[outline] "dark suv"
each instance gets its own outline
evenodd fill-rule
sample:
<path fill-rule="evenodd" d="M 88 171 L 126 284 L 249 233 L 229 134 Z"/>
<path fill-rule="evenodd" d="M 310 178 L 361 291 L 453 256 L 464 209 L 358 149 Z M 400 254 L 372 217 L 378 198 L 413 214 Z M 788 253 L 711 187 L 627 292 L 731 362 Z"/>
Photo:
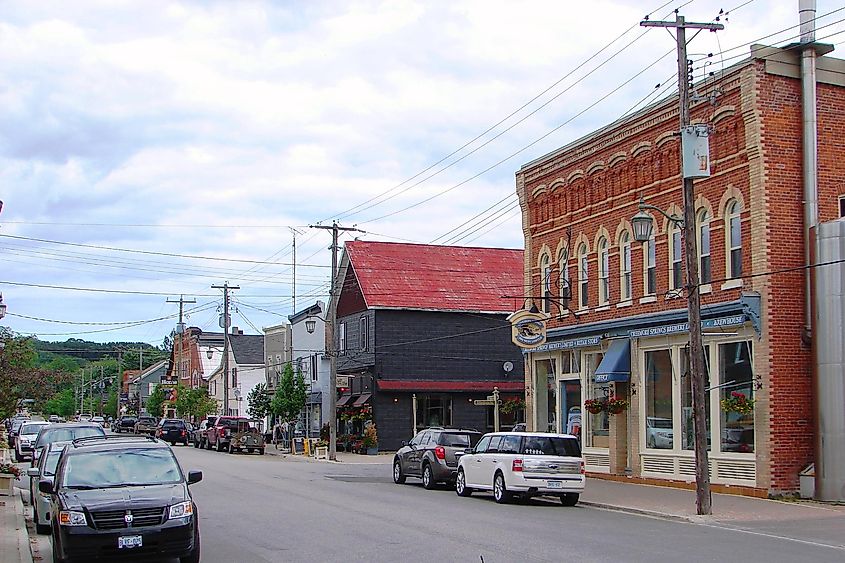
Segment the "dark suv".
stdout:
<path fill-rule="evenodd" d="M 88 561 L 101 558 L 130 557 L 144 558 L 179 557 L 182 563 L 198 563 L 200 556 L 200 541 L 197 510 L 187 486 L 202 480 L 202 471 L 191 471 L 185 476 L 169 446 L 149 436 L 110 436 L 75 439 L 61 454 L 54 477 L 39 480 L 39 491 L 49 496 L 52 549 L 54 561 Z"/>
<path fill-rule="evenodd" d="M 181 419 L 162 419 L 160 422 L 156 431 L 156 437 L 166 442 L 170 442 L 172 446 L 180 443 L 187 446 L 190 438 L 189 433 L 189 428 L 186 422 Z"/>
<path fill-rule="evenodd" d="M 459 458 L 467 448 L 474 447 L 482 434 L 472 429 L 437 428 L 423 429 L 396 453 L 393 464 L 393 478 L 395 483 L 403 484 L 408 476 L 421 478 L 425 489 L 434 489 L 439 482 L 455 483 Z"/>
<path fill-rule="evenodd" d="M 130 433 L 134 433 L 136 424 L 138 420 L 136 416 L 122 415 L 112 426 L 113 432 L 117 433 L 121 433 L 125 432 Z"/>

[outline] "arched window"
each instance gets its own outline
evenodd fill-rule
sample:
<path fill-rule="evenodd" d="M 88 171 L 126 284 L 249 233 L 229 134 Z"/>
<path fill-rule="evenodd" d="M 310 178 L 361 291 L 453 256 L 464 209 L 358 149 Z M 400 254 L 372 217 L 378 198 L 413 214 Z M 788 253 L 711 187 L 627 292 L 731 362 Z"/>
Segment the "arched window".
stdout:
<path fill-rule="evenodd" d="M 728 205 L 725 219 L 726 231 L 726 245 L 728 252 L 726 253 L 728 278 L 738 278 L 742 276 L 742 257 L 741 222 L 740 217 L 741 211 L 739 203 L 733 199 Z"/>
<path fill-rule="evenodd" d="M 631 261 L 631 243 L 629 235 L 627 231 L 622 233 L 620 240 L 620 297 L 621 301 L 629 301 L 632 297 Z"/>
<path fill-rule="evenodd" d="M 551 288 L 551 269 L 550 258 L 548 254 L 544 254 L 541 258 L 540 267 L 542 279 L 542 311 L 549 314 L 551 310 L 551 299 L 552 295 Z"/>
<path fill-rule="evenodd" d="M 643 291 L 645 296 L 655 295 L 656 291 L 656 248 L 654 234 L 652 234 L 648 241 L 643 243 Z"/>
<path fill-rule="evenodd" d="M 598 246 L 599 291 L 599 305 L 604 305 L 608 303 L 610 298 L 609 275 L 609 250 L 607 238 L 602 237 L 599 241 Z"/>
<path fill-rule="evenodd" d="M 561 309 L 568 309 L 568 302 L 572 297 L 572 293 L 570 281 L 570 276 L 568 266 L 569 250 L 566 246 L 560 251 L 559 258 L 559 270 L 560 274 L 559 283 L 560 289 Z"/>
<path fill-rule="evenodd" d="M 706 209 L 700 212 L 698 216 L 698 241 L 699 269 L 700 284 L 709 284 L 712 278 L 710 239 L 710 216 Z"/>
<path fill-rule="evenodd" d="M 588 305 L 589 286 L 588 281 L 588 267 L 587 248 L 585 244 L 580 244 L 578 251 L 578 272 L 579 294 L 579 309 L 585 309 Z"/>
<path fill-rule="evenodd" d="M 683 257 L 681 239 L 681 230 L 679 226 L 672 222 L 669 229 L 669 255 L 670 263 L 669 290 L 677 290 L 683 288 L 682 277 L 682 261 Z"/>

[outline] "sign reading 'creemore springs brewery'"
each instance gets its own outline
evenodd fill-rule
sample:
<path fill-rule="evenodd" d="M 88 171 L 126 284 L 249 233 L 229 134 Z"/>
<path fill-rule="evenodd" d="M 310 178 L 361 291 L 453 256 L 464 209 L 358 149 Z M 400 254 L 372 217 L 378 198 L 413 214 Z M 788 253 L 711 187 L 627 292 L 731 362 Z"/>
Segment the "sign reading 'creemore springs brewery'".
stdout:
<path fill-rule="evenodd" d="M 514 344 L 522 348 L 533 348 L 542 345 L 546 340 L 546 322 L 549 317 L 547 314 L 539 312 L 533 312 L 526 310 L 520 310 L 511 314 L 507 319 L 512 324 L 512 340 Z"/>

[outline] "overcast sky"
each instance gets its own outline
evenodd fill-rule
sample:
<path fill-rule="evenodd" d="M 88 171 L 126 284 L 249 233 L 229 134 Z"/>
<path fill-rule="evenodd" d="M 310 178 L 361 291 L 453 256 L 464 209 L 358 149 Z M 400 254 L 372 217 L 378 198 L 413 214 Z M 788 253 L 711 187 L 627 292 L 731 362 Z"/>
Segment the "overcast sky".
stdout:
<path fill-rule="evenodd" d="M 135 340 L 158 344 L 174 327 L 177 307 L 165 299 L 196 299 L 186 323 L 215 331 L 221 292 L 209 286 L 227 281 L 239 285 L 233 322 L 248 332 L 285 321 L 293 310 L 292 239 L 296 233 L 296 310 L 327 297 L 330 233 L 307 226 L 332 220 L 367 231 L 351 235 L 377 240 L 521 248 L 523 244 L 513 174 L 523 164 L 603 126 L 657 95 L 670 95 L 675 79 L 674 40 L 666 30 L 639 28 L 641 18 L 666 19 L 677 6 L 690 21 L 713 21 L 723 9 L 724 32 L 699 34 L 689 45 L 697 65 L 697 77 L 746 58 L 751 41 L 783 46 L 798 36 L 798 0 L 662 1 L 449 1 L 329 2 L 63 0 L 54 2 L 0 1 L 0 255 L 0 288 L 9 313 L 1 322 L 15 331 L 53 341 L 76 337 L 99 341 Z M 818 38 L 839 46 L 845 32 L 841 0 L 818 0 L 820 16 Z M 110 250 L 102 247 L 229 259 L 214 260 Z M 97 292 L 14 285 L 8 282 L 127 292 Z"/>

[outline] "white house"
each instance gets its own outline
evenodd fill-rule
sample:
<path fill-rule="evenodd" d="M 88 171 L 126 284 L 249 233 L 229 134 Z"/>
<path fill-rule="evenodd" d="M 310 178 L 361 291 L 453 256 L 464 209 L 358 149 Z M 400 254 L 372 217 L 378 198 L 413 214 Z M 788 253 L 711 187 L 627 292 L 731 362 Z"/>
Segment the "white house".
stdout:
<path fill-rule="evenodd" d="M 330 359 L 325 354 L 325 327 L 326 305 L 321 301 L 317 301 L 314 305 L 289 316 L 292 348 L 291 356 L 294 368 L 300 370 L 310 390 L 305 412 L 305 425 L 310 436 L 318 438 L 321 425 L 329 420 Z M 305 320 L 315 321 L 313 332 L 308 332 Z"/>
<path fill-rule="evenodd" d="M 209 373 L 208 382 L 209 395 L 215 398 L 218 404 L 218 414 L 226 414 L 236 416 L 248 416 L 247 396 L 254 387 L 261 383 L 265 383 L 264 335 L 246 335 L 236 327 L 233 327 L 229 339 L 229 381 L 228 408 L 224 408 L 224 399 L 223 364 L 222 359 L 223 347 L 209 347 L 204 356 L 203 363 L 209 362 L 208 370 L 203 373 Z M 211 359 L 206 358 L 211 350 Z"/>

